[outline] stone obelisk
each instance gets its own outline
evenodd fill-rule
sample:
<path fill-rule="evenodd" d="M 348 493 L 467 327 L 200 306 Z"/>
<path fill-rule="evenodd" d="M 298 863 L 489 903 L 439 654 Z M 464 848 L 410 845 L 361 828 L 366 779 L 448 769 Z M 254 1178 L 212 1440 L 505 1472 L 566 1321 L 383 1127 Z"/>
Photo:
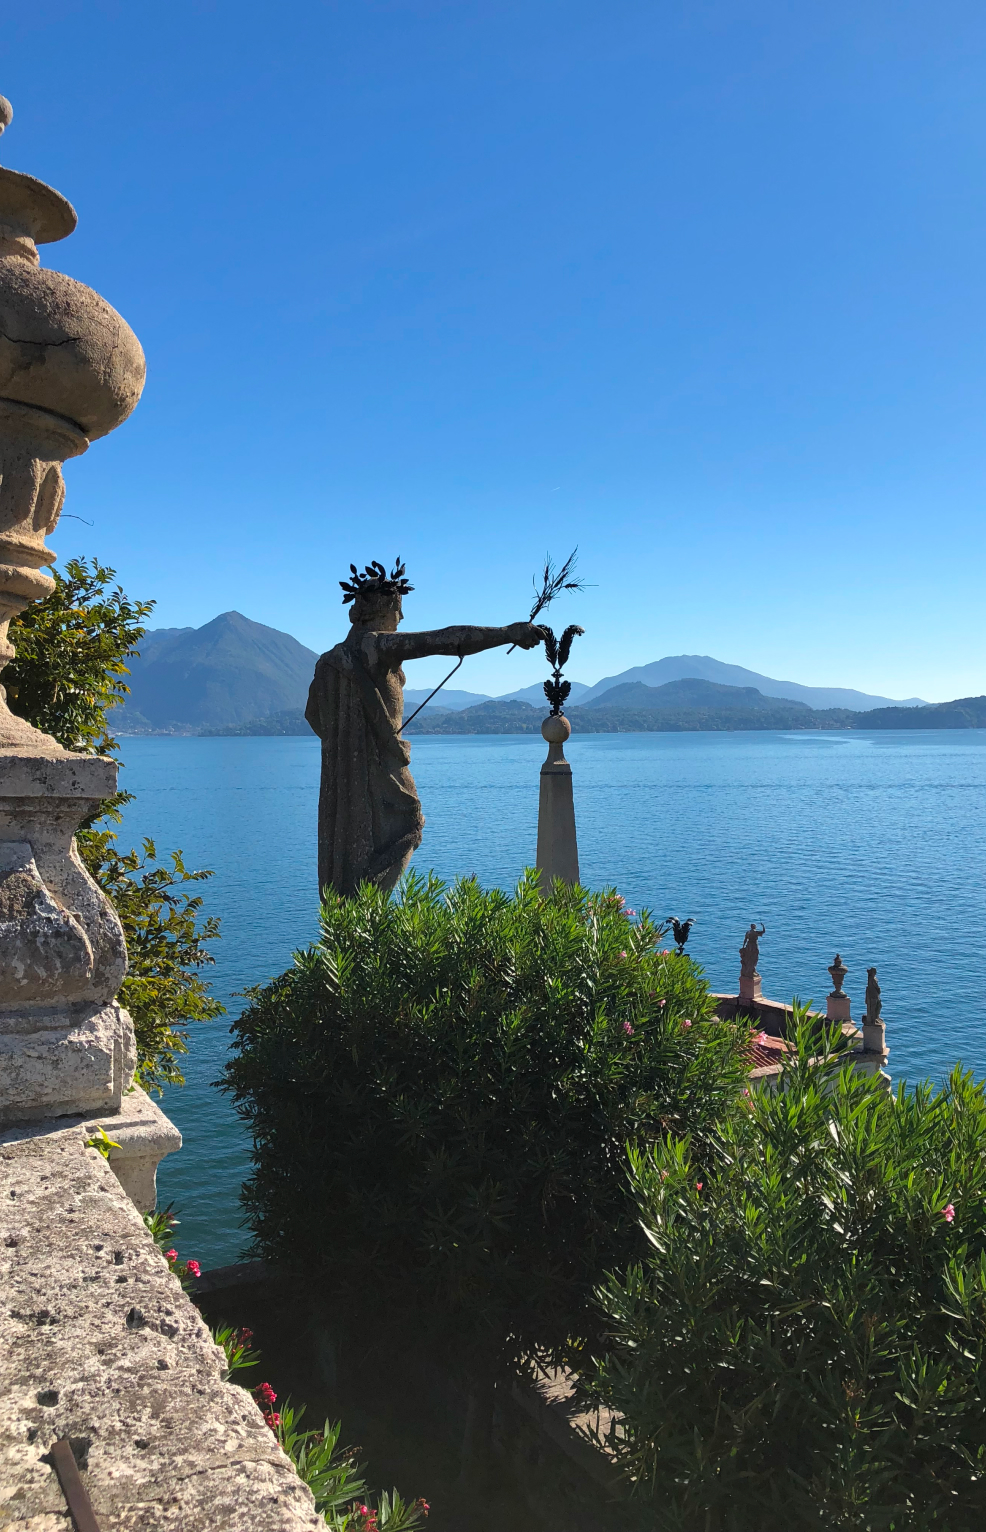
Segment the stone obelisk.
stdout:
<path fill-rule="evenodd" d="M 117 765 L 111 759 L 73 753 L 10 712 L 0 685 L 0 1129 L 66 1115 L 119 1114 L 133 1079 L 136 1053 L 132 1020 L 115 999 L 128 962 L 117 911 L 85 870 L 75 849 L 74 831 L 116 789 Z M 58 522 L 65 494 L 61 465 L 124 422 L 140 399 L 146 373 L 142 348 L 125 321 L 95 292 L 63 274 L 40 267 L 38 246 L 70 236 L 77 223 L 74 209 L 57 191 L 28 175 L 0 167 L 0 672 L 14 654 L 8 635 L 10 619 L 55 588 L 46 568 L 56 557 L 44 542 Z M 131 1160 L 139 1159 L 146 1193 L 148 1166 L 181 1139 L 140 1091 L 123 1114 L 136 1119 L 128 1140 Z M 11 105 L 0 96 L 0 133 L 11 123 Z"/>
<path fill-rule="evenodd" d="M 548 744 L 547 758 L 541 768 L 536 863 L 543 891 L 547 893 L 553 880 L 557 878 L 568 884 L 578 883 L 580 879 L 573 788 L 572 769 L 564 754 L 564 744 L 571 734 L 571 723 L 559 712 L 545 719 L 541 727 L 542 736 Z"/>

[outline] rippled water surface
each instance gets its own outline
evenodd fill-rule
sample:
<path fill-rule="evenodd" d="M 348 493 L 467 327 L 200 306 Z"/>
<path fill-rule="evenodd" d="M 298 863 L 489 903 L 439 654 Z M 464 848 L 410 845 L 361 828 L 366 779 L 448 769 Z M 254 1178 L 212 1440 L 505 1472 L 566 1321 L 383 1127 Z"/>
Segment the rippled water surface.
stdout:
<path fill-rule="evenodd" d="M 741 933 L 753 917 L 766 923 L 760 962 L 766 996 L 822 1000 L 830 984 L 826 967 L 838 949 L 850 972 L 845 986 L 859 1015 L 868 964 L 878 965 L 894 1077 L 939 1076 L 958 1060 L 986 1075 L 986 923 L 982 885 L 986 855 L 986 730 L 867 734 L 747 733 L 577 736 L 566 749 L 573 764 L 583 882 L 618 887 L 632 907 L 697 918 L 689 948 L 717 989 L 736 990 Z M 305 738 L 125 739 L 123 785 L 136 794 L 120 837 L 153 836 L 160 850 L 181 847 L 189 866 L 216 870 L 203 889 L 207 910 L 223 918 L 213 975 L 216 992 L 235 1015 L 237 992 L 284 969 L 293 950 L 316 936 L 315 859 L 318 740 Z M 450 879 L 464 872 L 509 888 L 534 854 L 541 739 L 527 735 L 414 739 L 412 763 L 428 822 L 414 865 Z M 180 1248 L 211 1266 L 235 1260 L 245 1245 L 236 1194 L 248 1166 L 248 1143 L 226 1099 L 212 1088 L 229 1044 L 226 1021 L 195 1028 L 185 1089 L 168 1091 L 164 1107 L 185 1135 L 185 1148 L 158 1173 L 162 1202 L 174 1200 L 182 1219 Z"/>

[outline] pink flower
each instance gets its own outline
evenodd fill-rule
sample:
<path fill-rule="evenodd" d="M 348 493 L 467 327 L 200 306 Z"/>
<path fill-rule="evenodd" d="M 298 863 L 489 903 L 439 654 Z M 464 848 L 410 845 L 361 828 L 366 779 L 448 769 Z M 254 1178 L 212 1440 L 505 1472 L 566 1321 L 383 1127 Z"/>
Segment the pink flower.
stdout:
<path fill-rule="evenodd" d="M 201 1271 L 200 1264 L 195 1260 L 189 1260 L 186 1264 L 187 1271 L 194 1277 L 197 1278 L 201 1275 Z"/>
<path fill-rule="evenodd" d="M 663 997 L 658 1003 L 659 1008 L 663 1008 L 666 1004 L 666 1001 Z"/>
<path fill-rule="evenodd" d="M 620 954 L 621 958 L 625 958 L 627 955 L 625 950 L 622 950 Z"/>
<path fill-rule="evenodd" d="M 699 1180 L 696 1184 L 696 1189 L 700 1192 L 703 1188 L 703 1183 Z"/>
<path fill-rule="evenodd" d="M 750 1097 L 750 1092 L 749 1088 L 744 1088 L 742 1093 L 744 1097 Z"/>
<path fill-rule="evenodd" d="M 755 1043 L 764 1044 L 767 1042 L 767 1035 L 764 1031 L 760 1031 L 754 1039 Z"/>
<path fill-rule="evenodd" d="M 953 1222 L 955 1215 L 954 1205 L 950 1203 L 942 1210 L 942 1215 L 947 1223 Z"/>
<path fill-rule="evenodd" d="M 268 1406 L 272 1406 L 276 1401 L 277 1395 L 268 1382 L 265 1382 L 254 1389 L 254 1393 L 259 1396 L 261 1403 Z"/>
<path fill-rule="evenodd" d="M 165 1258 L 170 1262 L 174 1262 L 178 1259 L 176 1248 L 165 1252 Z"/>
<path fill-rule="evenodd" d="M 628 1020 L 623 1023 L 623 1029 L 626 1035 L 630 1036 L 634 1035 L 634 1029 L 632 1025 Z"/>
<path fill-rule="evenodd" d="M 425 1517 L 429 1514 L 430 1508 L 429 1503 L 422 1498 L 418 1498 L 415 1504 Z"/>
<path fill-rule="evenodd" d="M 660 1174 L 662 1181 L 668 1178 L 669 1173 L 665 1168 Z"/>
<path fill-rule="evenodd" d="M 659 955 L 666 956 L 670 954 L 670 949 L 662 949 Z"/>
<path fill-rule="evenodd" d="M 685 1029 L 691 1028 L 692 1024 L 692 1020 L 685 1018 L 682 1023 L 682 1027 Z"/>

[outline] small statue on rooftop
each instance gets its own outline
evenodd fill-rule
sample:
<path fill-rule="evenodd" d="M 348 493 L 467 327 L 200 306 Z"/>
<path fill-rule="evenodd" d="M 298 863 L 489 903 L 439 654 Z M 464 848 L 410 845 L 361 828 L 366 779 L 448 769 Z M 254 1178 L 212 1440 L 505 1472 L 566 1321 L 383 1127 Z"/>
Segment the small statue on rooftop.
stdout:
<path fill-rule="evenodd" d="M 868 977 L 865 993 L 865 1004 L 866 1008 L 864 1022 L 869 1025 L 875 1025 L 881 1018 L 882 1003 L 881 990 L 876 977 L 877 971 L 876 967 L 868 967 L 867 972 Z"/>
<path fill-rule="evenodd" d="M 757 977 L 757 967 L 759 959 L 759 939 L 765 932 L 765 925 L 761 922 L 758 931 L 756 922 L 752 922 L 745 934 L 743 944 L 739 952 L 741 959 L 741 976 L 750 979 Z"/>
<path fill-rule="evenodd" d="M 351 564 L 351 580 L 340 582 L 352 627 L 346 639 L 318 658 L 305 716 L 323 742 L 318 827 L 318 875 L 320 891 L 330 887 L 350 897 L 365 880 L 389 890 L 396 884 L 422 838 L 424 817 L 409 766 L 410 748 L 402 738 L 404 661 L 431 655 L 464 656 L 509 643 L 528 650 L 543 642 L 543 631 L 526 620 L 503 627 L 456 626 L 416 633 L 396 632 L 403 618 L 402 597 L 412 590 L 399 558 L 389 576 L 381 563 L 373 561 L 362 574 Z"/>
<path fill-rule="evenodd" d="M 759 957 L 759 939 L 765 932 L 765 925 L 754 921 L 746 932 L 743 944 L 739 951 L 741 962 L 741 969 L 739 983 L 739 998 L 741 1002 L 752 1002 L 761 999 L 761 977 L 757 969 Z"/>

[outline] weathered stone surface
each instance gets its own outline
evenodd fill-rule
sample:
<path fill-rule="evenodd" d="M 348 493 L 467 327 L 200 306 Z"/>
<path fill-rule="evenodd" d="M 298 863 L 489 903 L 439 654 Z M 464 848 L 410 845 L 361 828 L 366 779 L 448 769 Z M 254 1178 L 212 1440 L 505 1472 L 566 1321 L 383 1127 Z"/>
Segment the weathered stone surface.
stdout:
<path fill-rule="evenodd" d="M 41 999 L 54 983 L 70 995 L 73 984 L 83 989 L 93 974 L 93 952 L 83 929 L 70 913 L 57 905 L 40 877 L 29 843 L 10 841 L 0 843 L 0 992 L 17 999 Z"/>
<path fill-rule="evenodd" d="M 0 1031 L 0 1128 L 60 1116 L 116 1112 L 132 1082 L 136 1061 L 136 1047 L 130 1014 L 113 1001 L 105 1006 L 67 1006 L 45 1015 L 32 1014 L 30 1030 Z"/>
<path fill-rule="evenodd" d="M 145 358 L 136 336 L 119 314 L 94 291 L 60 272 L 36 268 L 29 261 L 6 258 L 0 286 L 0 397 L 50 411 L 67 419 L 90 441 L 109 433 L 128 417 L 139 400 L 145 381 Z"/>
<path fill-rule="evenodd" d="M 23 1012 L 33 1007 L 73 1001 L 105 1003 L 113 999 L 126 972 L 126 949 L 122 928 L 115 909 L 84 868 L 76 852 L 73 835 L 81 819 L 98 806 L 99 799 L 15 794 L 11 789 L 8 755 L 0 750 L 0 845 L 20 848 L 3 852 L 7 864 L 29 855 L 33 870 L 50 899 L 81 927 L 93 955 L 87 976 L 73 963 L 51 978 L 41 994 L 30 995 L 6 986 L 0 987 L 0 1016 Z M 86 763 L 99 770 L 93 774 L 102 780 L 105 762 L 95 757 L 77 757 L 76 774 L 82 778 Z M 61 761 L 44 762 L 37 756 L 30 763 L 41 776 L 49 766 L 56 773 Z"/>
<path fill-rule="evenodd" d="M 178 1285 L 105 1160 L 84 1146 L 84 1129 L 74 1126 L 34 1136 L 25 1131 L 0 1135 L 0 1528 L 28 1532 L 68 1532 L 70 1524 L 57 1480 L 42 1458 L 56 1438 L 73 1438 L 84 1463 L 83 1478 L 101 1526 L 109 1532 L 296 1532 L 321 1527 L 310 1494 L 297 1478 L 246 1391 L 223 1382 L 223 1360 L 200 1317 Z"/>
<path fill-rule="evenodd" d="M 125 1094 L 116 1114 L 105 1114 L 82 1125 L 89 1138 L 101 1126 L 116 1146 L 109 1152 L 109 1164 L 124 1190 L 140 1211 L 152 1211 L 157 1203 L 156 1170 L 162 1158 L 182 1148 L 181 1134 L 156 1103 L 139 1087 L 134 1086 Z"/>

